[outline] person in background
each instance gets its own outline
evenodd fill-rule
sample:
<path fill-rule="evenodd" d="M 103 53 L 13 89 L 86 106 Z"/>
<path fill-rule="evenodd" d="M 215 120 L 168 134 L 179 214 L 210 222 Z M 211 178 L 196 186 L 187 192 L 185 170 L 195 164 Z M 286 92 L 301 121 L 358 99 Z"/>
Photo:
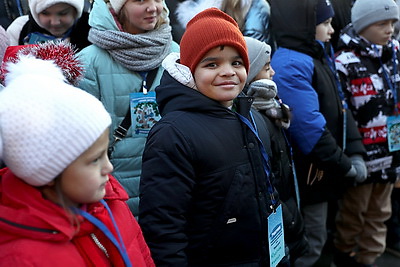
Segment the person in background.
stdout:
<path fill-rule="evenodd" d="M 111 119 L 101 102 L 91 95 L 66 83 L 62 70 L 52 61 L 21 54 L 17 60 L 8 62 L 5 68 L 5 87 L 0 93 L 0 159 L 4 161 L 7 167 L 0 170 L 0 266 L 42 266 L 73 266 L 77 267 L 92 266 L 134 266 L 151 267 L 155 266 L 139 226 L 130 211 L 125 201 L 128 197 L 120 184 L 110 174 L 113 168 L 107 157 L 108 135 Z"/>
<path fill-rule="evenodd" d="M 355 1 L 356 0 L 331 0 L 335 15 L 332 20 L 332 26 L 335 30 L 330 41 L 331 44 L 334 51 L 337 51 L 337 45 L 339 38 L 339 36 L 343 28 L 345 28 L 351 21 L 351 9 Z"/>
<path fill-rule="evenodd" d="M 398 180 L 394 185 L 391 197 L 391 202 L 392 214 L 390 218 L 385 222 L 387 227 L 386 244 L 386 251 L 400 258 L 400 183 Z"/>
<path fill-rule="evenodd" d="M 28 0 L 0 0 L 0 24 L 5 30 L 17 17 L 22 16 L 28 14 L 29 11 Z"/>
<path fill-rule="evenodd" d="M 8 36 L 4 28 L 0 26 L 0 65 L 3 60 L 3 59 L 6 49 L 9 45 L 9 41 Z"/>
<path fill-rule="evenodd" d="M 96 0 L 90 13 L 89 23 L 91 27 L 89 34 L 89 40 L 94 44 L 81 51 L 78 55 L 85 68 L 84 79 L 80 82 L 79 87 L 100 99 L 112 118 L 110 137 L 110 151 L 109 155 L 114 167 L 113 175 L 117 178 L 127 191 L 130 198 L 128 203 L 133 213 L 137 216 L 138 212 L 139 192 L 139 182 L 141 170 L 141 159 L 147 135 L 150 128 L 160 117 L 156 105 L 154 90 L 159 83 L 163 70 L 160 63 L 169 53 L 179 51 L 179 46 L 172 39 L 167 10 L 164 1 L 157 0 L 139 1 L 111 0 L 108 4 L 103 0 Z"/>
<path fill-rule="evenodd" d="M 186 28 L 187 22 L 198 13 L 207 8 L 214 7 L 218 8 L 234 18 L 242 32 L 244 36 L 248 36 L 267 43 L 274 47 L 274 42 L 270 34 L 269 24 L 270 12 L 270 6 L 267 1 L 263 0 L 191 0 L 187 0 L 178 4 L 174 15 L 175 15 L 183 28 Z"/>
<path fill-rule="evenodd" d="M 296 260 L 295 266 L 313 266 L 319 258 L 327 239 L 328 203 L 336 201 L 346 187 L 356 182 L 363 182 L 366 178 L 366 169 L 363 159 L 365 151 L 361 138 L 351 113 L 346 109 L 333 59 L 330 55 L 329 43 L 333 30 L 331 23 L 334 12 L 330 2 L 326 0 L 307 0 L 306 3 L 295 0 L 271 0 L 272 14 L 271 18 L 272 28 L 277 38 L 277 43 L 279 47 L 272 58 L 271 64 L 276 72 L 274 79 L 279 89 L 279 95 L 284 103 L 288 104 L 292 111 L 291 125 L 288 130 L 288 138 L 293 147 L 295 164 L 298 178 L 301 203 L 301 209 L 305 223 L 306 235 L 310 249 L 306 254 Z"/>
<path fill-rule="evenodd" d="M 183 33 L 185 29 L 180 23 L 177 19 L 177 17 L 175 13 L 177 7 L 179 3 L 183 2 L 185 0 L 165 0 L 165 2 L 170 12 L 169 16 L 170 20 L 170 24 L 172 28 L 172 32 L 173 40 L 178 43 L 179 43 Z"/>
<path fill-rule="evenodd" d="M 336 222 L 337 234 L 334 241 L 337 252 L 334 259 L 337 266 L 373 266 L 377 258 L 385 251 L 386 227 L 384 223 L 391 216 L 391 203 L 390 198 L 394 182 L 400 177 L 400 154 L 397 142 L 399 133 L 398 129 L 399 117 L 399 73 L 398 64 L 400 57 L 399 42 L 392 37 L 394 30 L 394 23 L 399 20 L 399 8 L 393 0 L 357 0 L 354 4 L 351 11 L 351 23 L 342 31 L 338 45 L 338 51 L 336 57 L 336 64 L 348 102 L 350 109 L 353 114 L 367 152 L 366 164 L 368 171 L 368 177 L 366 181 L 355 186 L 347 189 L 342 199 Z"/>
<path fill-rule="evenodd" d="M 295 260 L 307 252 L 308 246 L 305 236 L 303 219 L 299 209 L 300 200 L 298 193 L 297 179 L 295 174 L 295 170 L 291 153 L 291 148 L 284 131 L 290 126 L 290 111 L 288 106 L 284 105 L 278 96 L 278 91 L 276 85 L 272 80 L 275 72 L 270 65 L 271 53 L 271 47 L 264 42 L 259 41 L 251 37 L 245 37 L 249 55 L 250 67 L 245 89 L 247 95 L 254 97 L 253 105 L 263 116 L 267 125 L 271 142 L 269 154 L 271 159 L 271 168 L 274 175 L 274 185 L 279 194 L 283 209 L 285 240 L 289 252 L 285 259 L 277 266 L 292 266 Z"/>
<path fill-rule="evenodd" d="M 267 128 L 261 124 L 253 125 L 261 115 L 251 110 L 251 98 L 239 95 L 242 91 L 246 81 L 249 64 L 246 43 L 235 20 L 217 8 L 208 8 L 196 15 L 188 24 L 180 43 L 181 52 L 171 54 L 162 62 L 165 69 L 160 85 L 156 89 L 158 102 L 162 118 L 150 131 L 144 151 L 140 189 L 139 222 L 157 266 L 270 266 L 270 261 L 278 263 L 282 257 L 276 258 L 276 252 L 284 257 L 283 225 L 281 215 L 278 225 L 271 227 L 271 216 L 275 217 L 281 210 L 278 197 L 273 187 L 268 155 L 264 152 L 269 140 L 264 138 Z M 273 243 L 281 248 L 269 252 L 269 234 L 282 238 L 281 242 Z M 268 233 L 268 229 L 275 229 L 274 234 Z"/>
<path fill-rule="evenodd" d="M 89 27 L 88 22 L 89 13 L 83 11 L 85 0 L 29 0 L 29 14 L 19 17 L 13 21 L 7 30 L 10 40 L 10 45 L 39 44 L 51 40 L 65 40 L 74 45 L 78 51 L 89 45 L 88 36 Z"/>

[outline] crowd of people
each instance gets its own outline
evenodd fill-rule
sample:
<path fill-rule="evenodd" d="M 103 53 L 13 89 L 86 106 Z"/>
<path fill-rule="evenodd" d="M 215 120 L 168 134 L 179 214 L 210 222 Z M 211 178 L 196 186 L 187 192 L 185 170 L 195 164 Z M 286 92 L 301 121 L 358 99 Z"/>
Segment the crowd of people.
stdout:
<path fill-rule="evenodd" d="M 400 257 L 400 79 L 399 6 L 394 0 L 22 0 L 2 1 L 0 35 L 0 223 L 0 266 L 153 266 L 312 267 L 318 262 L 328 241 L 333 243 L 333 266 L 373 266 L 386 249 Z"/>

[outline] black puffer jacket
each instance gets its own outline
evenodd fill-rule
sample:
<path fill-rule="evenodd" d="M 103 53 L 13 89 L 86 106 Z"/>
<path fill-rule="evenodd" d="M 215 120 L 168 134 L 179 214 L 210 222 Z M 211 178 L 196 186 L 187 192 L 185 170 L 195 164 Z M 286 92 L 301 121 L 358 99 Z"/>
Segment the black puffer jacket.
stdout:
<path fill-rule="evenodd" d="M 160 86 L 156 89 L 158 102 L 162 118 L 152 129 L 148 137 L 144 153 L 140 189 L 139 221 L 157 266 L 269 266 L 268 245 L 267 218 L 271 211 L 269 207 L 271 203 L 267 189 L 265 173 L 263 169 L 261 154 L 254 134 L 240 121 L 235 113 L 196 91 L 179 83 L 165 70 Z M 252 101 L 245 97 L 239 99 L 236 107 L 239 113 L 248 117 Z"/>
<path fill-rule="evenodd" d="M 276 124 L 274 119 L 270 118 L 266 115 L 262 115 L 265 121 L 270 135 L 270 142 L 271 168 L 274 174 L 274 187 L 279 193 L 279 197 L 282 204 L 284 226 L 285 238 L 285 242 L 289 249 L 290 253 L 290 262 L 293 264 L 295 260 L 306 253 L 308 248 L 308 244 L 305 235 L 304 221 L 298 207 L 295 184 L 294 179 L 293 164 L 290 145 L 285 137 L 284 129 L 280 127 Z"/>

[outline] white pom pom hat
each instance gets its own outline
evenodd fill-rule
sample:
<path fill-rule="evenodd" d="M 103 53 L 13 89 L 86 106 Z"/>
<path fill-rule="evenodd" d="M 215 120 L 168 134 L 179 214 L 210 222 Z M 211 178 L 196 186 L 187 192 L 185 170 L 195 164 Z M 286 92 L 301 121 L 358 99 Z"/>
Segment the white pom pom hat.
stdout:
<path fill-rule="evenodd" d="M 29 56 L 24 56 L 16 63 L 8 63 L 4 89 L 0 91 L 0 157 L 13 173 L 30 185 L 39 186 L 47 184 L 57 176 L 70 164 L 91 146 L 111 124 L 111 118 L 100 101 L 88 93 L 65 83 L 62 71 L 51 61 L 42 60 Z"/>

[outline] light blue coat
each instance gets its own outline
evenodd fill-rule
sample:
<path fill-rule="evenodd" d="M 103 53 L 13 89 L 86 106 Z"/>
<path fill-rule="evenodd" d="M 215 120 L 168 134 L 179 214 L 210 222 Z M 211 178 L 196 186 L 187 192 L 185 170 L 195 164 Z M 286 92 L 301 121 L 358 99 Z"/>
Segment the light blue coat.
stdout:
<path fill-rule="evenodd" d="M 85 68 L 85 76 L 79 85 L 80 88 L 90 93 L 101 100 L 112 119 L 112 123 L 110 129 L 110 144 L 114 138 L 112 135 L 114 130 L 118 127 L 126 115 L 129 108 L 129 94 L 133 92 L 140 92 L 142 83 L 142 77 L 137 73 L 129 70 L 114 60 L 107 51 L 95 45 L 90 45 L 81 51 L 78 55 Z M 139 181 L 141 172 L 142 154 L 145 145 L 146 137 L 133 137 L 131 128 L 127 134 L 127 136 L 116 144 L 111 161 L 114 166 L 114 172 L 112 173 L 127 191 L 129 196 L 128 205 L 135 216 L 138 216 L 139 190 Z M 111 30 L 119 30 L 106 4 L 102 1 L 95 1 L 91 14 L 89 24 L 96 29 Z M 149 91 L 153 91 L 160 81 L 163 70 L 161 65 Z M 174 41 L 171 46 L 171 52 L 179 52 L 179 46 Z"/>

